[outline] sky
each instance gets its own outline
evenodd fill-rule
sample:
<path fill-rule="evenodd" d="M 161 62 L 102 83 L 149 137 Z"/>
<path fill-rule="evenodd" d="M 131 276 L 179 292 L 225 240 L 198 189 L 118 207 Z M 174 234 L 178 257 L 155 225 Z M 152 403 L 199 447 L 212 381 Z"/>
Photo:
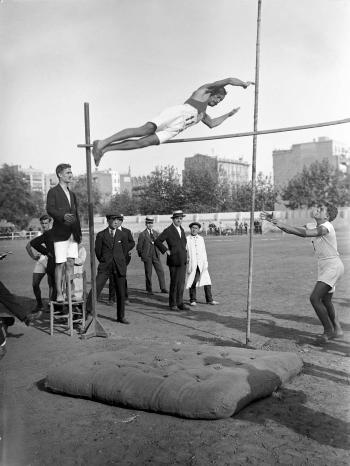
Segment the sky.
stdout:
<path fill-rule="evenodd" d="M 108 0 L 0 0 L 0 101 L 2 117 L 0 121 L 0 162 L 36 168 L 52 174 L 59 163 L 70 162 L 74 174 L 86 173 L 85 151 L 76 145 L 84 142 L 84 101 L 90 103 L 91 140 L 104 138 L 124 128 L 141 125 L 169 106 L 183 103 L 199 85 L 230 77 L 254 81 L 257 14 L 258 0 Z M 344 0 L 262 0 L 258 129 L 268 129 L 350 118 L 350 53 L 350 1 Z M 173 165 L 181 172 L 185 158 L 198 153 L 236 159 L 241 157 L 250 164 L 252 159 L 252 137 L 177 144 L 168 144 L 139 150 L 107 153 L 101 161 L 100 170 L 113 169 L 125 174 L 130 167 L 132 176 L 147 175 L 158 166 Z M 241 111 L 220 126 L 211 130 L 201 123 L 188 129 L 180 137 L 197 137 L 249 131 L 253 130 L 254 88 L 227 87 L 228 94 L 223 103 L 207 112 L 215 117 L 239 106 Z M 308 130 L 259 136 L 257 147 L 257 170 L 268 175 L 272 173 L 272 151 L 325 136 L 350 145 L 350 124 Z"/>

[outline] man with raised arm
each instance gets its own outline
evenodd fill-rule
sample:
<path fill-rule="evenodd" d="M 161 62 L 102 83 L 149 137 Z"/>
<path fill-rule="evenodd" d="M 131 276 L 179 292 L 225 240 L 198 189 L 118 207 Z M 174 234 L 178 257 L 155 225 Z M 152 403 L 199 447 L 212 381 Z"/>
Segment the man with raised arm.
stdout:
<path fill-rule="evenodd" d="M 225 97 L 227 93 L 224 87 L 229 85 L 242 87 L 245 89 L 250 85 L 255 83 L 249 81 L 245 81 L 235 78 L 227 78 L 203 85 L 193 92 L 191 96 L 182 104 L 167 108 L 157 116 L 139 127 L 125 129 L 105 139 L 93 141 L 93 153 L 96 166 L 98 166 L 104 153 L 113 150 L 131 150 L 161 144 L 177 135 L 189 127 L 201 121 L 211 129 L 221 124 L 228 118 L 234 115 L 240 108 L 234 108 L 229 112 L 219 117 L 211 118 L 206 112 L 208 106 L 213 107 L 220 103 Z"/>

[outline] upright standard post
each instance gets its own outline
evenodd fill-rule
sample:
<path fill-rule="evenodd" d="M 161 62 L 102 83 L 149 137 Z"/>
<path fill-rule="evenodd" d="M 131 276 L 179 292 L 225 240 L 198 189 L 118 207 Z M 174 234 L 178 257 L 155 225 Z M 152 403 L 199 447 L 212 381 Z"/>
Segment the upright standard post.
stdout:
<path fill-rule="evenodd" d="M 107 337 L 108 334 L 97 319 L 96 314 L 96 270 L 94 246 L 94 229 L 93 206 L 92 186 L 91 163 L 90 127 L 89 103 L 84 103 L 84 114 L 85 132 L 86 154 L 87 180 L 88 208 L 89 232 L 90 259 L 91 273 L 91 295 L 92 293 L 91 313 L 81 337 L 82 339 L 86 339 L 97 336 L 102 337 Z"/>
<path fill-rule="evenodd" d="M 246 341 L 246 345 L 248 345 L 250 341 L 251 308 L 252 282 L 253 258 L 253 238 L 254 220 L 255 204 L 256 164 L 257 142 L 257 134 L 254 134 L 253 139 L 252 171 L 252 178 L 251 182 L 252 190 L 250 220 L 249 251 L 249 265 L 248 282 L 247 305 Z M 259 85 L 259 75 L 260 53 L 260 35 L 261 13 L 261 6 L 262 0 L 258 0 L 257 30 L 256 45 L 256 55 L 255 78 L 255 90 L 254 113 L 254 132 L 257 132 L 258 122 L 258 107 Z"/>

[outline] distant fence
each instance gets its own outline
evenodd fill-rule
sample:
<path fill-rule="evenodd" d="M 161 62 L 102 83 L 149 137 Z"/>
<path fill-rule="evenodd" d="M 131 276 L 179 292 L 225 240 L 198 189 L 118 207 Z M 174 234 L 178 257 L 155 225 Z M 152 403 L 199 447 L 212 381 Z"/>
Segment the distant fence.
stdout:
<path fill-rule="evenodd" d="M 189 224 L 194 221 L 201 223 L 202 227 L 202 231 L 204 235 L 244 235 L 249 233 L 250 221 L 250 212 L 224 212 L 222 213 L 199 213 L 201 214 L 186 213 L 182 225 L 185 231 L 189 231 Z M 311 209 L 300 209 L 292 210 L 280 210 L 274 212 L 274 216 L 292 225 L 302 225 L 313 222 L 311 215 Z M 139 215 L 135 216 L 125 216 L 123 225 L 131 230 L 133 234 L 137 236 L 145 227 L 145 216 Z M 343 207 L 339 209 L 337 218 L 333 222 L 335 229 L 350 228 L 350 207 Z M 0 239 L 17 240 L 24 239 L 29 240 L 37 236 L 41 232 L 37 231 L 22 231 L 14 232 L 0 233 Z M 254 233 L 259 234 L 275 231 L 280 231 L 271 224 L 267 222 L 260 223 L 260 211 L 256 211 L 254 218 L 257 222 L 254 226 Z M 161 231 L 171 223 L 171 214 L 165 215 L 153 215 L 154 219 L 154 229 Z M 94 229 L 96 233 L 107 227 L 107 222 L 106 217 L 94 216 Z M 82 230 L 83 236 L 88 236 L 89 232 L 89 228 L 85 226 Z"/>

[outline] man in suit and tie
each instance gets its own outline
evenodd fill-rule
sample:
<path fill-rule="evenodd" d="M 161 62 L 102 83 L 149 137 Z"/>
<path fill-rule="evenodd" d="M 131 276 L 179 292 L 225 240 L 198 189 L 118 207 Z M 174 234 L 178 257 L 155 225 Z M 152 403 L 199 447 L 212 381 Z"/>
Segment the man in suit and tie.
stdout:
<path fill-rule="evenodd" d="M 146 290 L 149 295 L 153 295 L 152 288 L 152 265 L 154 268 L 158 278 L 160 288 L 162 293 L 169 293 L 166 289 L 164 271 L 160 259 L 160 255 L 158 250 L 155 246 L 155 241 L 158 236 L 158 232 L 153 229 L 154 218 L 147 216 L 145 220 L 146 228 L 145 230 L 141 232 L 138 238 L 137 249 L 138 254 L 144 264 L 146 283 Z"/>
<path fill-rule="evenodd" d="M 103 289 L 105 284 L 110 277 L 113 281 L 117 297 L 117 321 L 124 324 L 130 324 L 125 318 L 125 286 L 127 266 L 127 259 L 129 250 L 131 250 L 135 243 L 131 244 L 128 238 L 128 233 L 124 231 L 121 226 L 124 217 L 120 214 L 110 214 L 106 216 L 108 223 L 108 227 L 97 234 L 95 242 L 95 253 L 99 262 L 96 279 L 96 293 L 98 298 Z M 90 290 L 87 302 L 87 313 L 91 313 L 92 303 L 92 295 Z"/>
<path fill-rule="evenodd" d="M 64 264 L 66 264 L 66 271 L 68 278 L 73 275 L 74 262 L 78 257 L 78 245 L 81 241 L 82 236 L 78 212 L 77 200 L 75 195 L 69 188 L 69 184 L 73 181 L 73 176 L 70 164 L 63 163 L 56 166 L 56 172 L 59 182 L 56 186 L 50 189 L 47 195 L 47 204 L 46 208 L 47 212 L 53 219 L 52 233 L 54 245 L 56 265 L 55 270 L 55 278 L 57 293 L 56 302 L 63 302 L 64 300 L 62 289 L 62 277 Z"/>
<path fill-rule="evenodd" d="M 181 210 L 173 211 L 172 220 L 172 224 L 168 227 L 156 238 L 155 243 L 156 247 L 163 253 L 167 253 L 167 264 L 169 268 L 170 276 L 169 307 L 173 310 L 189 310 L 189 308 L 183 304 L 183 297 L 185 281 L 187 257 L 186 244 L 186 238 L 184 230 L 181 225 L 182 221 L 185 216 Z M 168 248 L 162 243 L 166 241 Z"/>
<path fill-rule="evenodd" d="M 128 246 L 127 244 L 128 253 L 126 259 L 126 266 L 128 266 L 131 260 L 131 250 L 135 247 L 135 242 L 130 229 L 123 227 L 122 224 L 124 220 L 123 214 L 119 214 L 118 223 L 118 228 L 122 231 L 127 235 L 127 240 Z M 113 304 L 115 302 L 116 290 L 114 286 L 114 282 L 113 279 L 109 279 L 109 304 Z M 125 304 L 130 304 L 129 299 L 128 291 L 127 278 L 125 278 L 125 301 L 124 299 Z"/>

